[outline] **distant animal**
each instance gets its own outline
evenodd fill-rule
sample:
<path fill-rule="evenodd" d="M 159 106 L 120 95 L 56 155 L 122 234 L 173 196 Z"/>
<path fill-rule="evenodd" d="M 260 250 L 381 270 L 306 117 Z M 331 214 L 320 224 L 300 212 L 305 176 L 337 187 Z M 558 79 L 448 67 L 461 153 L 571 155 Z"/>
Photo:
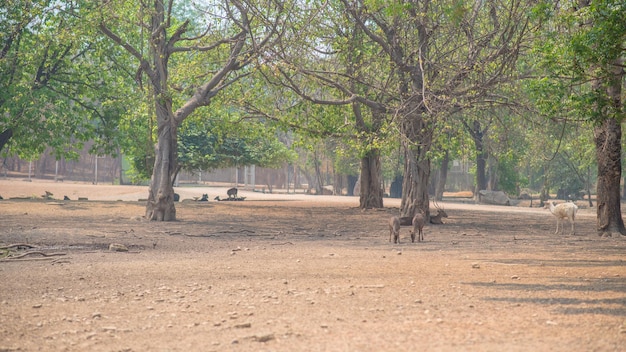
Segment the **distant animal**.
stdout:
<path fill-rule="evenodd" d="M 218 196 L 217 196 L 213 199 L 216 201 L 221 201 L 220 197 Z"/>
<path fill-rule="evenodd" d="M 400 228 L 400 219 L 396 216 L 394 216 L 389 219 L 389 224 L 390 236 L 389 241 L 391 242 L 392 236 L 394 240 L 394 243 L 399 243 Z"/>
<path fill-rule="evenodd" d="M 574 226 L 576 211 L 577 213 L 578 208 L 576 204 L 568 202 L 566 203 L 561 203 L 557 205 L 552 201 L 548 201 L 544 208 L 550 209 L 551 213 L 555 216 L 557 220 L 557 224 L 555 234 L 558 234 L 559 230 L 559 223 L 561 226 L 561 234 L 565 230 L 563 229 L 564 225 L 561 220 L 567 218 L 571 225 L 571 230 L 570 234 L 573 235 L 575 232 Z"/>
<path fill-rule="evenodd" d="M 237 198 L 238 190 L 238 189 L 234 187 L 227 190 L 227 194 L 229 198 Z"/>
<path fill-rule="evenodd" d="M 64 200 L 66 201 L 71 199 L 67 196 L 65 195 L 64 195 Z"/>
<path fill-rule="evenodd" d="M 204 201 L 208 201 L 208 194 L 203 194 L 201 199 L 199 201 L 203 202 Z"/>
<path fill-rule="evenodd" d="M 411 232 L 411 238 L 412 242 L 415 242 L 415 238 L 417 234 L 418 242 L 420 242 L 424 240 L 423 235 L 423 230 L 426 220 L 425 222 L 426 216 L 425 214 L 420 208 L 416 213 L 412 220 L 413 229 Z"/>
<path fill-rule="evenodd" d="M 448 214 L 446 213 L 444 209 L 437 206 L 437 214 L 433 216 L 430 216 L 430 223 L 435 224 L 443 224 L 442 218 L 448 218 Z"/>

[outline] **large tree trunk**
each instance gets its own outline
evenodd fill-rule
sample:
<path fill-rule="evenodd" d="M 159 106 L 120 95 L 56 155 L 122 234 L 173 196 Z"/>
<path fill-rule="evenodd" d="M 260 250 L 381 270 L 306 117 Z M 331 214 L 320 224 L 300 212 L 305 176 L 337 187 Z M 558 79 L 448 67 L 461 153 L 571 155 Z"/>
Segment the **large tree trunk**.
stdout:
<path fill-rule="evenodd" d="M 443 195 L 447 178 L 448 171 L 449 165 L 449 154 L 446 149 L 442 162 L 435 190 L 435 199 L 440 202 L 443 198 Z"/>
<path fill-rule="evenodd" d="M 623 115 L 622 96 L 622 82 L 624 75 L 623 60 L 616 58 L 609 69 L 610 74 L 603 79 L 596 79 L 593 83 L 593 88 L 599 95 L 606 94 L 608 104 L 597 104 L 598 114 L 604 119 L 594 127 L 594 138 L 598 168 L 597 191 L 597 231 L 600 236 L 610 236 L 615 232 L 626 236 L 626 231 L 621 213 L 620 187 L 621 175 L 621 120 L 617 119 Z"/>
<path fill-rule="evenodd" d="M 426 156 L 427 152 L 424 147 L 413 148 L 406 143 L 403 143 L 405 162 L 403 185 L 403 193 L 400 212 L 400 217 L 413 217 L 417 209 L 421 209 L 425 211 L 428 219 L 429 216 L 429 206 L 428 183 L 430 172 L 430 161 Z"/>
<path fill-rule="evenodd" d="M 621 168 L 621 126 L 614 118 L 608 118 L 600 125 L 594 128 L 594 137 L 598 166 L 597 193 L 597 227 L 598 235 L 603 236 L 611 236 L 612 233 L 619 233 L 626 236 L 626 231 L 621 213 L 620 192 Z"/>
<path fill-rule="evenodd" d="M 423 210 L 427 218 L 429 218 L 429 200 L 428 187 L 430 175 L 430 160 L 428 156 L 432 143 L 432 132 L 427 122 L 428 117 L 422 113 L 411 113 L 406 115 L 401 124 L 402 142 L 402 146 L 404 153 L 404 176 L 402 193 L 403 193 L 400 211 L 401 217 L 413 217 L 417 209 Z"/>
<path fill-rule="evenodd" d="M 160 104 L 157 97 L 156 112 L 158 124 L 158 140 L 155 152 L 155 161 L 149 191 L 146 213 L 146 218 L 150 220 L 163 221 L 172 221 L 176 220 L 176 212 L 174 200 L 174 194 L 173 183 L 177 168 L 177 127 L 171 111 L 171 103 Z"/>
<path fill-rule="evenodd" d="M 484 148 L 484 133 L 481 128 L 480 122 L 477 120 L 475 120 L 473 126 L 472 133 L 471 133 L 475 145 L 476 153 L 476 195 L 478 191 L 487 189 L 487 181 L 486 170 L 487 154 Z"/>
<path fill-rule="evenodd" d="M 380 151 L 375 149 L 368 152 L 365 156 L 361 158 L 360 199 L 360 208 L 364 209 L 371 208 L 383 208 L 383 191 L 381 187 L 381 174 Z"/>

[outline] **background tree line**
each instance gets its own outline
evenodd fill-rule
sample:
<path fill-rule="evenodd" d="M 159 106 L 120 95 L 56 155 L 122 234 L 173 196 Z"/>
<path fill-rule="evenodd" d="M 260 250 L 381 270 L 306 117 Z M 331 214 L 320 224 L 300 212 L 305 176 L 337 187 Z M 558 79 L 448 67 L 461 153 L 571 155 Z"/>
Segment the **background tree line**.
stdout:
<path fill-rule="evenodd" d="M 402 216 L 411 216 L 418 208 L 427 211 L 431 193 L 440 198 L 450 160 L 474 160 L 475 191 L 490 188 L 515 193 L 526 187 L 541 190 L 544 199 L 550 190 L 563 189 L 568 195 L 597 186 L 598 232 L 626 234 L 621 216 L 620 195 L 626 5 L 616 0 L 559 2 L 506 0 L 468 1 L 329 0 L 325 1 L 286 0 L 126 1 L 33 1 L 9 0 L 0 7 L 0 143 L 3 153 L 31 159 L 50 147 L 56 157 L 72 158 L 80 144 L 93 139 L 93 154 L 125 154 L 151 179 L 147 216 L 154 220 L 174 220 L 173 183 L 179 170 L 253 164 L 272 166 L 297 160 L 292 148 L 333 158 L 337 170 L 360 175 L 360 207 L 383 207 L 383 180 L 402 177 Z M 289 134 L 289 149 L 280 139 Z"/>

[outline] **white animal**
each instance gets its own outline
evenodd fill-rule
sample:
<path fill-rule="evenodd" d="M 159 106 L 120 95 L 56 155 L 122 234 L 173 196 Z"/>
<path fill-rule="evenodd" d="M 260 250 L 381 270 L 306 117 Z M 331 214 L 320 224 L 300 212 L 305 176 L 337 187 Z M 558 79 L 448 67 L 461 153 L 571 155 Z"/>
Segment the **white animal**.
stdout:
<path fill-rule="evenodd" d="M 419 242 L 423 241 L 424 237 L 423 236 L 423 228 L 425 224 L 425 215 L 421 209 L 415 214 L 415 215 L 412 220 L 413 229 L 411 232 L 411 239 L 414 243 L 416 234 L 417 234 L 418 242 Z"/>
<path fill-rule="evenodd" d="M 555 233 L 556 235 L 559 231 L 559 224 L 561 224 L 561 233 L 563 233 L 563 226 L 562 219 L 567 218 L 571 225 L 571 230 L 570 234 L 573 235 L 575 232 L 574 227 L 575 217 L 578 207 L 573 203 L 561 203 L 556 206 L 554 202 L 550 201 L 543 207 L 550 209 L 551 213 L 556 217 L 557 221 L 557 225 Z"/>
<path fill-rule="evenodd" d="M 391 242 L 392 235 L 394 239 L 394 243 L 399 243 L 399 237 L 401 225 L 400 224 L 400 219 L 396 216 L 394 216 L 389 219 L 390 238 L 389 241 Z"/>

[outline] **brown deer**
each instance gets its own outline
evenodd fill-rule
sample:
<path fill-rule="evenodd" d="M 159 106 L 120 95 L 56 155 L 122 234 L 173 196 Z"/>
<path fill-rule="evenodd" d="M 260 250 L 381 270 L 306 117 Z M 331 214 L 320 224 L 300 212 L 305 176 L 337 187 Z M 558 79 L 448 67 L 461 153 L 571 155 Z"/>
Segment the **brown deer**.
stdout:
<path fill-rule="evenodd" d="M 401 229 L 400 223 L 400 219 L 396 216 L 394 216 L 389 219 L 389 224 L 390 236 L 389 240 L 391 243 L 391 239 L 393 236 L 394 240 L 394 243 L 399 243 L 400 227 Z"/>
<path fill-rule="evenodd" d="M 433 216 L 430 216 L 430 223 L 433 224 L 444 224 L 442 220 L 442 218 L 448 218 L 448 215 L 442 207 L 441 207 L 435 202 L 434 204 L 436 208 L 437 212 L 437 214 Z"/>
<path fill-rule="evenodd" d="M 237 198 L 238 190 L 238 189 L 234 187 L 227 190 L 228 199 L 229 198 Z"/>
<path fill-rule="evenodd" d="M 410 234 L 411 234 L 411 238 L 412 242 L 415 242 L 415 238 L 417 234 L 418 242 L 420 242 L 424 240 L 423 233 L 423 228 L 425 224 L 425 220 L 426 216 L 422 209 L 418 209 L 415 215 L 412 220 L 413 229 Z"/>

